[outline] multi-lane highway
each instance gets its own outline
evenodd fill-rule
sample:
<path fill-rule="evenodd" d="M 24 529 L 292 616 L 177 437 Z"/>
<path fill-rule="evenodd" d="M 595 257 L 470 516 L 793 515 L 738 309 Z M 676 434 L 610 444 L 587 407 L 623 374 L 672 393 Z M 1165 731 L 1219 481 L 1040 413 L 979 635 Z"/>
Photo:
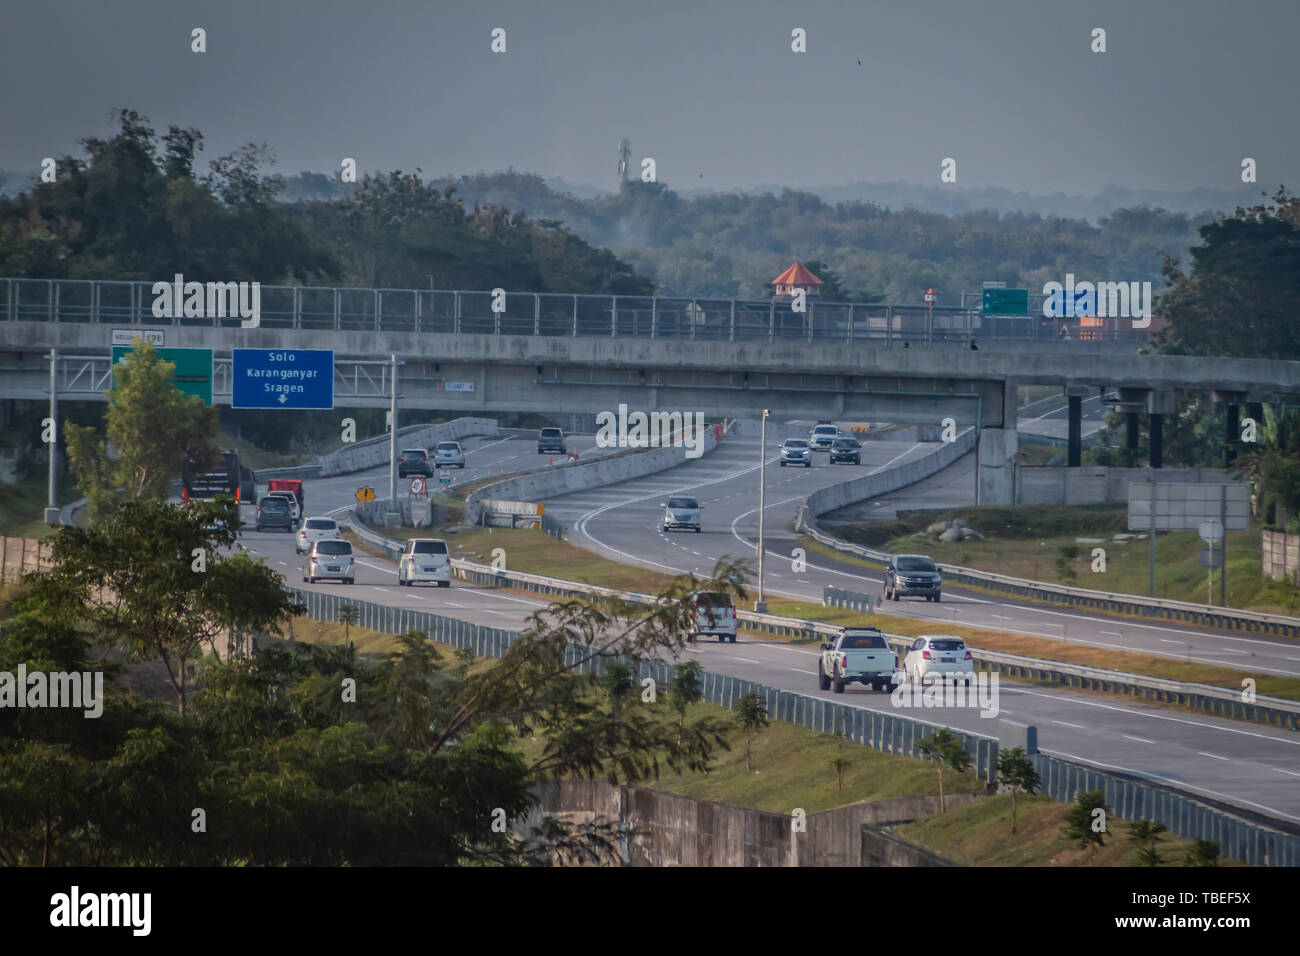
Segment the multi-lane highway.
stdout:
<path fill-rule="evenodd" d="M 1072 691 L 1000 682 L 999 716 L 1038 725 L 1042 750 L 1162 781 L 1284 820 L 1300 823 L 1300 736 L 1284 731 Z M 708 572 L 720 555 L 752 555 L 756 520 L 758 441 L 727 439 L 710 455 L 662 473 L 549 501 L 547 510 L 570 525 L 569 539 L 620 560 L 664 570 Z M 805 572 L 792 571 L 789 523 L 798 501 L 817 488 L 872 470 L 893 467 L 933 449 L 928 445 L 868 441 L 861 466 L 829 466 L 820 454 L 813 469 L 783 469 L 769 463 L 767 527 L 775 534 L 765 549 L 769 592 L 819 601 L 821 584 L 832 579 L 849 586 L 879 585 L 872 574 L 812 554 Z M 1173 628 L 1115 622 L 1080 614 L 1007 604 L 953 591 L 940 606 L 918 602 L 890 604 L 889 611 L 933 619 L 938 632 L 945 622 L 980 623 L 1059 638 L 1128 647 L 1161 641 L 1158 633 L 1192 637 Z M 432 611 L 491 626 L 516 628 L 547 602 L 520 594 L 460 585 L 449 590 L 397 587 L 393 562 L 360 554 L 356 585 L 318 584 L 310 587 L 328 591 L 342 588 L 355 599 Z M 816 649 L 742 637 L 736 645 L 703 643 L 693 649 L 708 669 L 803 693 L 834 697 L 816 689 Z M 468 475 L 531 465 L 537 459 L 533 434 L 519 438 L 467 439 Z M 1279 642 L 1227 637 L 1237 645 L 1217 644 L 1224 638 L 1198 634 L 1215 663 L 1246 664 L 1245 656 L 1296 670 L 1300 652 Z M 243 544 L 301 588 L 300 565 L 290 535 L 251 532 L 243 535 Z M 705 517 L 703 534 L 661 533 L 659 504 L 673 490 L 698 496 Z M 380 477 L 362 474 L 310 482 L 311 513 L 342 510 L 357 486 Z M 996 734 L 996 725 L 976 709 L 907 709 L 915 716 L 975 732 Z M 855 689 L 836 699 L 883 712 L 895 711 L 889 696 Z"/>

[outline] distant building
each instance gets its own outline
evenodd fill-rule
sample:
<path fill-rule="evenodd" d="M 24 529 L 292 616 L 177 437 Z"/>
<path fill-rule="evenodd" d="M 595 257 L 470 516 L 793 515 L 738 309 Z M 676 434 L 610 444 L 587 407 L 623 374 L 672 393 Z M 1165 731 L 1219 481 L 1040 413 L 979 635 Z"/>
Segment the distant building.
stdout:
<path fill-rule="evenodd" d="M 775 287 L 775 298 L 792 298 L 800 288 L 804 291 L 807 298 L 819 296 L 820 292 L 818 287 L 823 284 L 823 280 L 813 274 L 799 262 L 795 262 L 792 266 L 771 282 Z"/>

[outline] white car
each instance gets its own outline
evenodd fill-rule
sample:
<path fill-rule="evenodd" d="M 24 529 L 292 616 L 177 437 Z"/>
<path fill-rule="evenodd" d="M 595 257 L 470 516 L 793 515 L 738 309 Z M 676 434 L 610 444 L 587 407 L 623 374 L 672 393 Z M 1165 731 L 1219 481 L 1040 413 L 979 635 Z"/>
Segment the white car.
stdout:
<path fill-rule="evenodd" d="M 324 540 L 343 540 L 343 532 L 335 519 L 324 517 L 310 517 L 304 522 L 302 527 L 298 530 L 296 538 L 296 553 L 301 555 L 309 551 L 316 542 Z"/>
<path fill-rule="evenodd" d="M 822 423 L 815 426 L 809 435 L 809 445 L 815 451 L 830 451 L 835 439 L 840 437 L 838 427 L 833 424 Z"/>
<path fill-rule="evenodd" d="M 728 641 L 736 643 L 738 627 L 736 609 L 730 595 L 720 592 L 693 592 L 691 596 L 695 613 L 694 629 L 688 638 L 693 641 L 697 636 L 709 635 L 717 637 L 719 643 Z"/>
<path fill-rule="evenodd" d="M 418 582 L 434 582 L 440 587 L 451 587 L 451 570 L 449 550 L 445 541 L 440 539 L 409 539 L 398 559 L 398 586 L 410 586 Z"/>
<path fill-rule="evenodd" d="M 972 655 L 963 638 L 953 635 L 933 634 L 918 636 L 904 657 L 903 668 L 909 679 L 918 683 L 928 680 L 963 680 L 970 685 L 974 671 Z"/>
<path fill-rule="evenodd" d="M 433 463 L 435 469 L 445 467 L 457 467 L 463 470 L 466 466 L 465 454 L 458 441 L 444 441 L 438 443 L 434 451 Z"/>
<path fill-rule="evenodd" d="M 351 543 L 345 540 L 325 540 L 314 543 L 303 565 L 303 580 L 309 584 L 321 579 L 336 579 L 348 584 L 355 584 L 355 559 Z"/>
<path fill-rule="evenodd" d="M 281 498 L 287 501 L 292 519 L 295 525 L 301 520 L 301 508 L 295 495 L 288 492 L 269 492 L 263 498 Z"/>

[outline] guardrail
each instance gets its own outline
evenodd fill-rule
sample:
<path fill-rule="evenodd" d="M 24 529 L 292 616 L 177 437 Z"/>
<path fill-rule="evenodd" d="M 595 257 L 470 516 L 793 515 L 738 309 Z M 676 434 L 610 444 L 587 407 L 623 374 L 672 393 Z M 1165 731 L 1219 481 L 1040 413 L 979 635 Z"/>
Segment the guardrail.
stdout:
<path fill-rule="evenodd" d="M 260 284 L 260 327 L 277 329 L 553 336 L 627 337 L 779 342 L 804 340 L 871 344 L 881 347 L 968 347 L 970 340 L 1031 343 L 1036 348 L 1095 350 L 1150 341 L 1147 332 L 1116 329 L 1099 330 L 1095 341 L 1061 340 L 1057 331 L 1063 320 L 1034 316 L 985 316 L 973 305 L 967 307 L 819 302 L 809 298 L 804 312 L 794 312 L 791 300 L 752 300 L 649 296 L 506 292 L 501 312 L 492 311 L 496 298 L 491 291 L 287 286 Z M 0 278 L 0 321 L 38 321 L 121 325 L 239 327 L 242 319 L 185 316 L 160 318 L 153 315 L 154 282 L 23 278 Z"/>
<path fill-rule="evenodd" d="M 1100 591 L 1034 581 L 947 564 L 937 564 L 947 582 L 971 585 L 1031 599 L 1119 614 L 1127 614 L 1251 633 L 1265 633 L 1300 639 L 1300 618 L 1154 598 Z M 806 506 L 799 508 L 794 529 L 833 549 L 883 566 L 890 556 L 888 552 L 847 542 L 821 531 L 809 515 Z"/>
<path fill-rule="evenodd" d="M 1256 865 L 1300 866 L 1300 835 L 1278 829 L 1266 818 L 1123 774 L 1039 752 L 1030 756 L 1043 784 L 1041 792 L 1061 802 L 1073 802 L 1081 791 L 1100 790 L 1116 814 L 1126 820 L 1149 819 L 1162 823 L 1179 836 L 1216 840 L 1225 856 Z M 732 709 L 749 693 L 757 693 L 772 719 L 839 736 L 876 750 L 926 760 L 918 745 L 941 725 L 912 718 L 867 710 L 836 701 L 781 690 L 731 676 L 705 672 L 700 676 L 704 701 Z M 503 656 L 522 635 L 518 632 L 476 625 L 463 620 L 410 609 L 349 600 L 343 594 L 287 589 L 314 619 L 337 621 L 340 606 L 348 603 L 359 610 L 357 626 L 389 634 L 423 631 L 430 639 L 468 650 L 480 656 Z M 971 755 L 975 774 L 991 783 L 996 779 L 998 739 L 953 729 Z M 664 687 L 672 678 L 673 666 L 665 660 L 642 660 L 631 662 L 639 682 L 649 678 Z M 566 649 L 566 664 L 578 665 L 579 649 L 570 644 Z M 588 673 L 599 668 L 601 663 L 588 661 L 579 667 Z"/>

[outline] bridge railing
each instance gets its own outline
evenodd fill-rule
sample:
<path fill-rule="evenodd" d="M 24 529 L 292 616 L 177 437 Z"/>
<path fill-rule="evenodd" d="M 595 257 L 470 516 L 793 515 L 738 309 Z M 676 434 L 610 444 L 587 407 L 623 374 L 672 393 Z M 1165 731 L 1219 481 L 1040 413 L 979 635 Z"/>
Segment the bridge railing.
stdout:
<path fill-rule="evenodd" d="M 1058 321 L 1034 315 L 1018 317 L 984 315 L 970 308 L 876 304 L 822 303 L 808 299 L 806 311 L 796 313 L 788 301 L 507 292 L 496 312 L 491 291 L 285 286 L 261 285 L 260 290 L 260 326 L 299 330 L 689 339 L 761 342 L 838 342 L 870 344 L 879 347 L 930 346 L 968 347 L 972 340 L 1058 342 Z M 39 321 L 120 325 L 239 327 L 240 317 L 154 316 L 154 283 L 94 280 L 0 278 L 0 321 Z M 1140 343 L 1146 340 L 1144 331 L 1100 330 L 1097 342 Z"/>

